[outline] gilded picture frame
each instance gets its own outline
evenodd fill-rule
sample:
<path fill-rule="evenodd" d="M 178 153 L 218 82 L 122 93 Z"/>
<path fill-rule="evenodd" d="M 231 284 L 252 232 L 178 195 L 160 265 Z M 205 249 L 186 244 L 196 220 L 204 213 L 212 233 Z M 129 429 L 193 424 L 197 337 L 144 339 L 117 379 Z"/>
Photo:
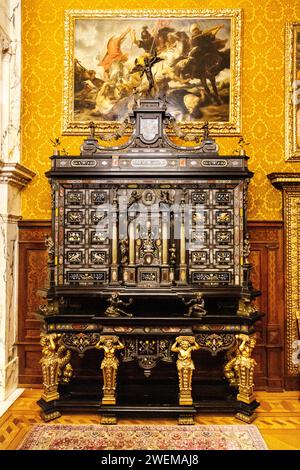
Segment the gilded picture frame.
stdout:
<path fill-rule="evenodd" d="M 288 161 L 300 161 L 300 23 L 298 22 L 286 23 L 285 46 L 285 159 Z"/>
<path fill-rule="evenodd" d="M 241 50 L 242 9 L 195 10 L 65 10 L 65 47 L 62 134 L 67 135 L 83 135 L 88 133 L 88 125 L 92 120 L 96 125 L 96 132 L 109 133 L 116 131 L 132 106 L 134 95 L 147 86 L 146 75 L 133 74 L 133 68 L 143 56 L 156 54 L 160 59 L 160 63 L 154 65 L 153 71 L 158 97 L 164 96 L 168 105 L 168 111 L 173 114 L 183 131 L 198 134 L 205 121 L 209 122 L 211 134 L 220 135 L 239 135 L 241 131 Z M 132 77 L 141 77 L 138 87 Z"/>

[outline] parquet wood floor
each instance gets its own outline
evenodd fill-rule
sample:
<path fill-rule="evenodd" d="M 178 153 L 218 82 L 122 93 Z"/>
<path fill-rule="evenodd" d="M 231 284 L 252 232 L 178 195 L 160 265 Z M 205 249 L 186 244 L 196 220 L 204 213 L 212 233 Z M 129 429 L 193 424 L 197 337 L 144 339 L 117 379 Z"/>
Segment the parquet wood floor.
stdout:
<path fill-rule="evenodd" d="M 278 450 L 300 450 L 300 392 L 287 392 L 279 393 L 257 392 L 257 398 L 261 405 L 258 410 L 258 416 L 255 422 L 267 444 L 269 449 Z M 23 393 L 13 404 L 0 419 L 0 450 L 12 450 L 17 448 L 27 433 L 34 424 L 42 423 L 39 413 L 39 408 L 35 402 L 40 398 L 41 391 L 37 389 L 26 389 Z M 54 424 L 99 424 L 100 420 L 99 415 L 95 414 L 66 414 L 52 422 Z M 233 416 L 198 415 L 196 419 L 197 424 L 241 424 L 241 422 L 236 420 Z M 120 419 L 118 424 L 175 424 L 177 420 L 167 419 Z"/>

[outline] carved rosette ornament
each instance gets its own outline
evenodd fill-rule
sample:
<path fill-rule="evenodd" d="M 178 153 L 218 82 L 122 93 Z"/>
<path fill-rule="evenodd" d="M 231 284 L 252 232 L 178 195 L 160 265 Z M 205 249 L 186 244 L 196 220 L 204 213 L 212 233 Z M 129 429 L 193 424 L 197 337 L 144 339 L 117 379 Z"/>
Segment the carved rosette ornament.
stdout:
<path fill-rule="evenodd" d="M 249 336 L 244 334 L 236 334 L 236 344 L 229 353 L 232 357 L 226 364 L 224 368 L 224 376 L 228 379 L 231 386 L 238 386 L 238 393 L 237 398 L 238 400 L 247 404 L 251 404 L 255 399 L 253 392 L 254 384 L 253 377 L 256 361 L 251 356 L 256 343 L 256 335 Z"/>
<path fill-rule="evenodd" d="M 47 402 L 59 399 L 58 387 L 59 383 L 68 383 L 73 375 L 73 369 L 70 363 L 71 357 L 71 351 L 66 348 L 66 346 L 61 343 L 61 334 L 52 333 L 54 334 L 41 334 L 41 339 L 40 343 L 42 346 L 42 358 L 40 361 L 42 367 L 43 383 L 43 388 L 42 399 Z"/>
<path fill-rule="evenodd" d="M 200 349 L 200 347 L 193 336 L 180 336 L 176 338 L 175 343 L 171 346 L 171 351 L 178 353 L 178 358 L 176 364 L 178 372 L 179 380 L 179 405 L 193 405 L 192 390 L 192 375 L 195 368 L 194 363 L 191 357 L 192 352 L 196 350 Z"/>
<path fill-rule="evenodd" d="M 94 346 L 98 349 L 103 349 L 104 353 L 104 358 L 101 363 L 101 368 L 103 375 L 103 392 L 102 405 L 116 405 L 116 397 L 115 393 L 116 389 L 116 381 L 117 371 L 119 366 L 119 362 L 115 354 L 116 350 L 123 349 L 124 345 L 120 341 L 118 336 L 109 335 L 107 336 L 101 336 L 98 343 Z"/>

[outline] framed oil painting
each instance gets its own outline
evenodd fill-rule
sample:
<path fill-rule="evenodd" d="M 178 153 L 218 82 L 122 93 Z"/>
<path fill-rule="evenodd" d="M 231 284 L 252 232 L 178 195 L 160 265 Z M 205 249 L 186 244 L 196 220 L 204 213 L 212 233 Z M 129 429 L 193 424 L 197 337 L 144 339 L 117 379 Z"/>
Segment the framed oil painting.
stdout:
<path fill-rule="evenodd" d="M 166 99 L 169 112 L 175 117 L 182 130 L 197 134 L 205 121 L 209 122 L 210 129 L 213 134 L 236 135 L 241 132 L 240 125 L 241 106 L 240 100 L 241 45 L 242 11 L 238 9 L 217 10 L 66 10 L 65 15 L 65 45 L 63 134 L 88 134 L 88 124 L 92 121 L 96 124 L 97 130 L 102 133 L 115 131 L 131 109 L 137 93 L 141 95 L 148 85 L 146 74 L 137 73 L 135 65 L 146 57 L 156 57 L 152 70 L 156 96 Z"/>
<path fill-rule="evenodd" d="M 286 41 L 285 50 L 286 54 L 285 61 L 286 68 L 285 75 L 286 80 L 285 89 L 285 143 L 285 156 L 287 161 L 300 161 L 300 23 L 288 23 L 286 26 Z"/>

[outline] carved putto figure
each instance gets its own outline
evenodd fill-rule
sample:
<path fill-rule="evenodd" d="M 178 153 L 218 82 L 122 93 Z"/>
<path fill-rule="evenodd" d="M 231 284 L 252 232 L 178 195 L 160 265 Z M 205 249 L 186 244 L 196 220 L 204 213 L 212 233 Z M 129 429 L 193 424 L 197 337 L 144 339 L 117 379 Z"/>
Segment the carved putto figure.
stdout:
<path fill-rule="evenodd" d="M 112 296 L 107 300 L 110 304 L 107 308 L 104 313 L 106 316 L 113 317 L 117 317 L 123 315 L 125 315 L 131 317 L 132 315 L 131 313 L 125 312 L 122 308 L 121 310 L 120 306 L 124 306 L 126 307 L 132 304 L 132 300 L 130 297 L 129 302 L 125 302 L 120 299 L 119 297 L 119 293 L 116 292 L 112 294 Z"/>
<path fill-rule="evenodd" d="M 244 240 L 243 254 L 244 258 L 244 262 L 245 264 L 249 264 L 249 257 L 251 248 L 249 239 L 249 235 L 247 233 Z"/>
<path fill-rule="evenodd" d="M 176 247 L 175 243 L 172 243 L 169 249 L 169 262 L 171 266 L 177 265 L 176 264 Z"/>
<path fill-rule="evenodd" d="M 98 343 L 94 346 L 98 349 L 103 349 L 104 353 L 104 357 L 101 363 L 101 368 L 103 375 L 103 393 L 102 404 L 115 404 L 116 402 L 115 392 L 116 388 L 116 379 L 119 362 L 115 354 L 116 350 L 124 349 L 124 346 L 121 342 L 118 337 L 113 335 L 111 336 L 101 336 Z"/>
<path fill-rule="evenodd" d="M 160 202 L 164 204 L 174 204 L 174 194 L 171 194 L 171 192 L 167 190 L 161 190 L 160 195 Z"/>
<path fill-rule="evenodd" d="M 200 349 L 200 347 L 193 336 L 180 336 L 176 338 L 175 343 L 171 346 L 171 351 L 178 353 L 178 358 L 176 362 L 177 369 L 178 373 L 180 394 L 179 395 L 179 405 L 189 405 L 193 404 L 192 393 L 192 375 L 195 368 L 191 355 L 193 351 Z"/>
<path fill-rule="evenodd" d="M 54 261 L 54 242 L 51 236 L 50 235 L 46 235 L 45 238 L 45 245 L 47 250 L 48 256 L 48 263 L 53 263 Z"/>
<path fill-rule="evenodd" d="M 128 249 L 129 243 L 127 238 L 124 238 L 119 241 L 121 257 L 121 264 L 126 264 L 128 261 Z"/>
<path fill-rule="evenodd" d="M 104 369 L 106 367 L 112 368 L 117 370 L 118 368 L 119 362 L 115 355 L 115 351 L 124 348 L 124 345 L 122 344 L 117 336 L 101 336 L 98 343 L 96 344 L 95 348 L 99 349 L 103 349 L 104 353 L 104 358 L 101 364 L 101 369 Z"/>
<path fill-rule="evenodd" d="M 193 336 L 180 336 L 176 338 L 174 345 L 172 345 L 171 350 L 173 352 L 178 352 L 178 357 L 176 365 L 179 371 L 183 369 L 189 369 L 194 370 L 195 368 L 194 363 L 191 357 L 191 353 L 195 350 L 201 349 L 196 340 Z"/>
<path fill-rule="evenodd" d="M 206 315 L 207 311 L 204 308 L 204 302 L 203 295 L 201 292 L 197 292 L 194 298 L 188 301 L 188 302 L 183 299 L 182 299 L 185 304 L 185 305 L 189 306 L 189 309 L 185 316 L 192 317 L 196 317 L 201 318 Z"/>
<path fill-rule="evenodd" d="M 134 189 L 131 193 L 129 200 L 128 207 L 129 207 L 133 204 L 138 202 L 141 198 L 141 194 L 137 191 L 135 190 Z"/>

